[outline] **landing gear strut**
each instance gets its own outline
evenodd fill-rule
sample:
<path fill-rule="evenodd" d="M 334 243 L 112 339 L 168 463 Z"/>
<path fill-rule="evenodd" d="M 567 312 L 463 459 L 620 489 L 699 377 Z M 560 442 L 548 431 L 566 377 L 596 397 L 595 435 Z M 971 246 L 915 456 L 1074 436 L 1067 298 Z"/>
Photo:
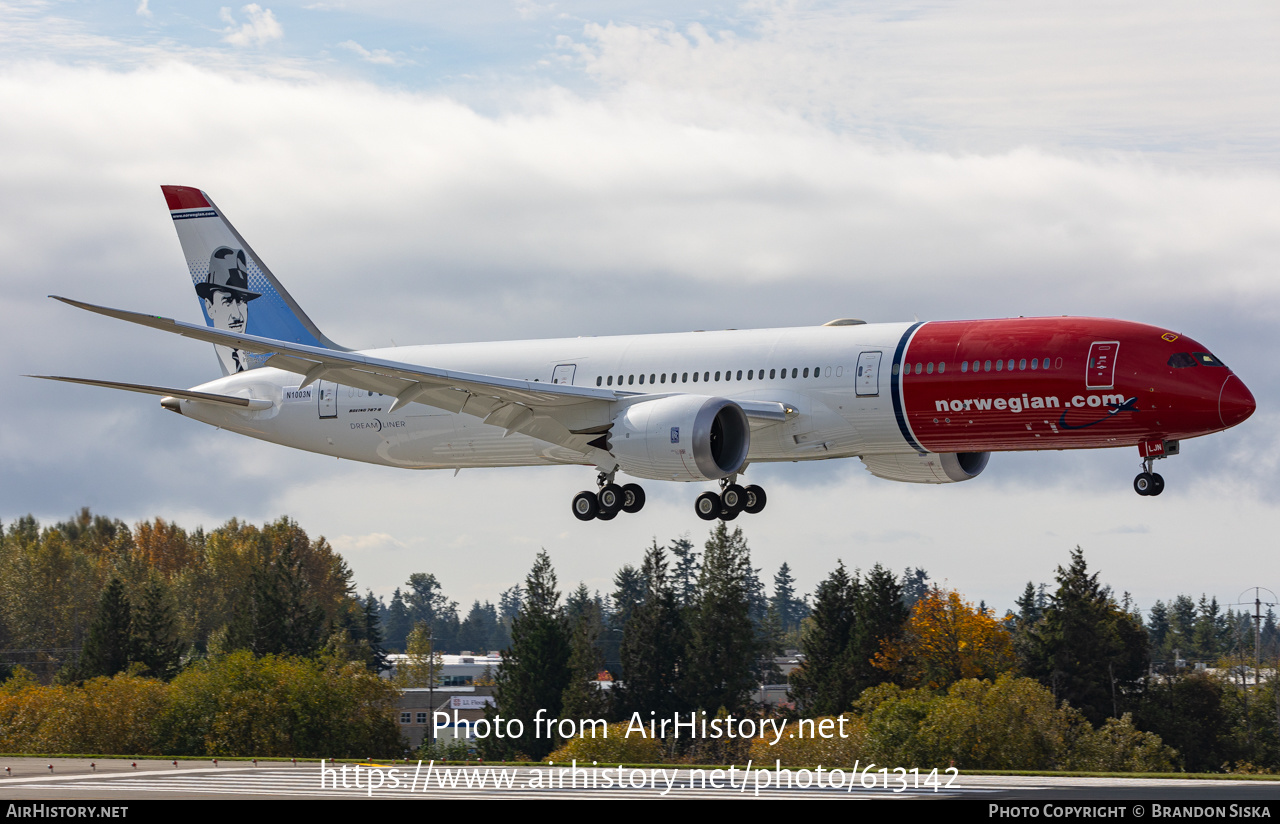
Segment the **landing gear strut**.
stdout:
<path fill-rule="evenodd" d="M 594 519 L 611 520 L 621 512 L 632 513 L 640 512 L 645 502 L 645 494 L 643 488 L 633 483 L 618 486 L 613 480 L 614 472 L 600 472 L 597 478 L 598 492 L 582 491 L 574 497 L 572 505 L 573 514 L 580 520 L 587 521 Z"/>
<path fill-rule="evenodd" d="M 1143 471 L 1136 476 L 1133 483 L 1135 491 L 1142 496 L 1158 496 L 1164 489 L 1164 480 L 1161 475 L 1151 471 L 1154 460 L 1161 456 L 1147 456 L 1142 459 Z"/>

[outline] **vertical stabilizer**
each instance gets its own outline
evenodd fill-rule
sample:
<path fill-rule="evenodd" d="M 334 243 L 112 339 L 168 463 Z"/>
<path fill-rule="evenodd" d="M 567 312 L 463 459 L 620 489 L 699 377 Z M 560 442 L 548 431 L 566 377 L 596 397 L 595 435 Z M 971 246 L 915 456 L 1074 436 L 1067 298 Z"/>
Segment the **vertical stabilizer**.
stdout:
<path fill-rule="evenodd" d="M 346 351 L 323 334 L 204 192 L 192 187 L 162 186 L 207 326 L 285 341 Z M 267 356 L 248 353 L 225 346 L 215 346 L 224 375 L 261 366 Z"/>

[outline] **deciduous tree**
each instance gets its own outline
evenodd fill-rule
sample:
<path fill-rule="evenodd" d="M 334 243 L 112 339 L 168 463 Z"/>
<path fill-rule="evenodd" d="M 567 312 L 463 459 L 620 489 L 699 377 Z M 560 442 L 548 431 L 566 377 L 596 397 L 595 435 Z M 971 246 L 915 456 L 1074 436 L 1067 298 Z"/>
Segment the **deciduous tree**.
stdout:
<path fill-rule="evenodd" d="M 915 604 L 900 641 L 885 643 L 882 651 L 875 659 L 875 666 L 895 674 L 904 684 L 940 690 L 964 678 L 994 678 L 1014 665 L 1011 639 L 1008 633 L 987 611 L 976 608 L 954 591 L 933 588 Z"/>

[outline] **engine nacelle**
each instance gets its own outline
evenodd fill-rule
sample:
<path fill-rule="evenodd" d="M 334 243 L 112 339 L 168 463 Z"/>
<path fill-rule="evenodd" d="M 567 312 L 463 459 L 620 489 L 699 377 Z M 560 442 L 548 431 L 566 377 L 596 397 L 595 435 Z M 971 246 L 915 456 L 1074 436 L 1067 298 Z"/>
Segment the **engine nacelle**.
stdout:
<path fill-rule="evenodd" d="M 969 480 L 979 475 L 986 467 L 990 456 L 990 452 L 956 453 L 933 453 L 921 454 L 911 453 L 865 456 L 861 458 L 868 471 L 879 477 L 897 481 L 920 483 L 949 483 Z"/>
<path fill-rule="evenodd" d="M 746 460 L 750 445 L 750 426 L 743 408 L 728 399 L 704 396 L 678 395 L 632 404 L 616 417 L 609 435 L 610 451 L 617 458 L 622 471 L 635 477 L 659 480 L 695 481 L 717 480 L 738 473 Z"/>

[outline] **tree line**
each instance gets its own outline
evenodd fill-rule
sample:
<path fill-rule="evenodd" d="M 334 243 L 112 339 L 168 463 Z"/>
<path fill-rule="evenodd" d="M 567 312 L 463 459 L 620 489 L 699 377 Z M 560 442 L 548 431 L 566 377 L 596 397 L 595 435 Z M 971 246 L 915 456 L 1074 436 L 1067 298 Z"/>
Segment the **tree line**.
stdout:
<path fill-rule="evenodd" d="M 357 594 L 349 568 L 323 539 L 312 539 L 288 517 L 259 527 L 233 520 L 210 532 L 185 530 L 159 519 L 129 526 L 85 511 L 45 528 L 27 516 L 0 530 L 0 669 L 13 709 L 15 689 L 34 702 L 37 682 L 75 691 L 125 678 L 172 683 L 232 660 L 340 662 L 374 676 L 385 667 L 385 650 L 410 648 L 412 635 L 435 638 L 431 651 L 502 650 L 505 657 L 494 678 L 503 715 L 611 719 L 701 711 L 739 717 L 763 711 L 751 699 L 759 685 L 784 681 L 774 661 L 786 649 L 800 650 L 800 665 L 788 678 L 789 704 L 780 711 L 799 717 L 856 715 L 883 754 L 942 723 L 929 714 L 995 701 L 1044 702 L 1056 706 L 1054 764 L 1081 763 L 1079 753 L 1107 750 L 1094 739 L 1108 729 L 1116 764 L 1138 751 L 1188 770 L 1280 769 L 1280 692 L 1274 677 L 1257 689 L 1240 672 L 1252 655 L 1251 616 L 1183 595 L 1157 603 L 1145 621 L 1127 593 L 1118 600 L 1076 548 L 1051 585 L 1031 583 L 1005 616 L 932 583 L 919 567 L 896 575 L 877 563 L 865 572 L 838 564 L 810 595 L 798 593 L 790 567 L 782 563 L 767 589 L 740 529 L 718 524 L 700 550 L 686 537 L 648 547 L 637 567 L 627 563 L 615 574 L 611 593 L 590 592 L 583 583 L 562 596 L 549 555 L 540 553 L 526 580 L 500 593 L 497 604 L 476 601 L 464 618 L 433 573 L 415 572 L 388 602 Z M 542 757 L 565 741 L 487 741 L 488 755 Z M 1275 662 L 1280 645 L 1274 612 L 1269 609 L 1262 630 L 1264 660 Z M 1011 679 L 1026 682 L 988 693 L 970 685 Z M 1196 659 L 1223 665 L 1216 675 L 1190 668 Z M 916 719 L 908 731 L 875 718 Z"/>

